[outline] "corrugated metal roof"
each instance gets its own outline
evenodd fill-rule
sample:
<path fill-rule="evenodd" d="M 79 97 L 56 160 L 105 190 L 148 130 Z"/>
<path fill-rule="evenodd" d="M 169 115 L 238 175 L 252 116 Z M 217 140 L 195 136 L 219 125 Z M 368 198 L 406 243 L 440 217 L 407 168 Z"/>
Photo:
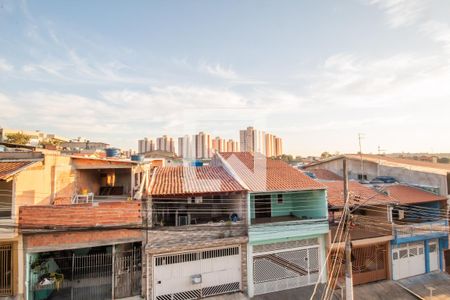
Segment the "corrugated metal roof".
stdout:
<path fill-rule="evenodd" d="M 155 172 L 153 184 L 151 190 L 152 196 L 175 195 L 183 195 L 209 193 L 218 193 L 244 191 L 245 189 L 229 174 L 222 167 L 208 166 L 196 167 L 176 166 L 158 168 Z"/>
<path fill-rule="evenodd" d="M 254 192 L 277 191 L 291 191 L 302 190 L 325 189 L 324 185 L 304 174 L 300 171 L 292 167 L 286 163 L 280 160 L 271 159 L 259 154 L 254 155 L 248 152 L 227 152 L 220 154 L 244 183 Z"/>

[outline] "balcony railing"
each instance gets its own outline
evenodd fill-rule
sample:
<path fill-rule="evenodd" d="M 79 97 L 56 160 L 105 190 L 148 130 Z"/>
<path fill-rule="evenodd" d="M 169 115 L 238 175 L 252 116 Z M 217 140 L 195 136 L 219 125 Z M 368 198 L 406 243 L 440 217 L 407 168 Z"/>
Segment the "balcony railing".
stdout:
<path fill-rule="evenodd" d="M 71 203 L 74 204 L 90 203 L 99 202 L 107 202 L 124 201 L 128 200 L 129 197 L 126 195 L 112 195 L 104 196 L 96 195 L 93 193 L 89 193 L 85 194 L 75 194 L 72 198 Z"/>
<path fill-rule="evenodd" d="M 448 222 L 445 220 L 439 220 L 437 221 L 429 222 L 413 224 L 404 225 L 394 224 L 393 227 L 394 234 L 396 238 L 404 238 L 417 236 L 421 235 L 436 234 L 442 233 L 443 234 L 448 234 Z"/>

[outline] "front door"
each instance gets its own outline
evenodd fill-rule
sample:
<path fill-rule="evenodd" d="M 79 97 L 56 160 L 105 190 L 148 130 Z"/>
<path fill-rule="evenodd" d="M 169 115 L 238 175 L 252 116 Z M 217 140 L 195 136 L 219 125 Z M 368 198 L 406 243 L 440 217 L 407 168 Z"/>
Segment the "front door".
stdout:
<path fill-rule="evenodd" d="M 268 195 L 256 195 L 255 198 L 255 218 L 270 218 L 271 216 L 271 196 L 270 194 Z"/>
<path fill-rule="evenodd" d="M 434 271 L 439 270 L 439 248 L 437 239 L 429 242 L 429 257 L 430 267 L 430 271 Z"/>

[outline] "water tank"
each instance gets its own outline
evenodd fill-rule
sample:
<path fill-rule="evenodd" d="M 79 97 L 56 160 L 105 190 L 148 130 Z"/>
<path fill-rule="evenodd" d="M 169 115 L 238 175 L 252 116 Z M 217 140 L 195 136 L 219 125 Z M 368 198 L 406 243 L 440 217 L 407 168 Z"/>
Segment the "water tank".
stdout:
<path fill-rule="evenodd" d="M 140 154 L 133 154 L 135 155 L 131 155 L 131 161 L 140 162 L 142 162 L 144 159 L 144 155 Z"/>
<path fill-rule="evenodd" d="M 200 167 L 203 166 L 203 162 L 199 160 L 195 160 L 197 161 L 193 161 L 192 164 L 192 165 L 196 167 Z"/>
<path fill-rule="evenodd" d="M 106 157 L 118 157 L 120 154 L 120 149 L 114 148 L 106 148 L 105 151 L 106 153 Z"/>

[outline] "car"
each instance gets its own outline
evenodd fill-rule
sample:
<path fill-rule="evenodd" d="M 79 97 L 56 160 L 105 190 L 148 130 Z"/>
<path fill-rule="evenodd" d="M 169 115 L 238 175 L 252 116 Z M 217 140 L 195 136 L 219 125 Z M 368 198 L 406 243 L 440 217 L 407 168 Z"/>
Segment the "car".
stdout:
<path fill-rule="evenodd" d="M 398 182 L 395 177 L 389 176 L 378 176 L 376 177 L 370 181 L 371 184 L 384 183 L 396 183 Z"/>

